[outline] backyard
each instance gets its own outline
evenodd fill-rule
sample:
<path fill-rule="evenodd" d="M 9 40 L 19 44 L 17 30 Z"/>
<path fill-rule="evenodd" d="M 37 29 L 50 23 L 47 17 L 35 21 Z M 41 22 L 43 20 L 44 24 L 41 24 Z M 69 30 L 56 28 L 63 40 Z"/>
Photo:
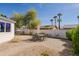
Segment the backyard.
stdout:
<path fill-rule="evenodd" d="M 26 55 L 29 56 L 38 56 L 48 54 L 46 55 L 53 56 L 59 56 L 57 55 L 62 56 L 66 56 L 73 55 L 72 50 L 72 45 L 71 41 L 64 39 L 59 39 L 51 38 L 47 38 L 43 41 L 36 41 L 36 42 L 29 40 L 32 39 L 32 36 L 26 35 L 16 35 L 15 38 L 16 39 L 2 44 L 0 44 L 0 55 L 8 56 L 9 55 L 10 56 L 11 55 L 15 56 L 13 55 L 17 56 L 19 55 L 23 56 L 21 55 L 26 56 Z"/>
<path fill-rule="evenodd" d="M 7 14 L 0 14 L 0 44 L 1 42 L 0 47 L 0 55 L 5 56 L 11 56 L 9 55 L 16 56 L 20 56 L 18 55 L 25 56 L 70 56 L 79 55 L 79 15 L 75 13 L 73 13 L 73 16 L 77 16 L 75 17 L 71 18 L 72 12 L 70 16 L 69 15 L 70 12 L 68 12 L 69 8 L 65 8 L 68 9 L 66 13 L 68 13 L 67 15 L 64 13 L 59 11 L 55 11 L 55 12 L 56 13 L 52 13 L 50 12 L 54 12 L 53 7 L 52 11 L 51 8 L 45 7 L 47 8 L 43 7 L 44 9 L 41 8 L 41 10 L 39 9 L 38 11 L 39 6 L 38 7 L 36 3 L 34 6 L 31 4 L 18 4 L 16 5 L 20 5 L 23 7 L 18 7 L 22 9 L 25 8 L 27 9 L 21 10 L 24 12 L 20 13 L 21 11 L 20 12 L 17 8 L 17 12 L 13 13 L 14 12 L 8 12 L 11 13 L 9 17 Z M 37 6 L 38 8 L 31 9 L 30 5 L 34 7 Z M 52 6 L 50 5 L 54 6 L 54 4 L 47 4 L 45 5 Z M 55 10 L 58 10 L 59 8 L 58 6 L 61 4 L 57 4 L 58 9 Z M 75 23 L 74 19 L 76 18 L 77 18 L 77 20 Z M 62 8 L 63 6 L 64 5 L 66 4 L 62 4 Z M 67 20 L 69 19 L 73 19 L 74 20 Z M 11 4 L 12 6 L 16 4 Z M 27 7 L 27 6 L 30 8 L 29 10 Z M 13 11 L 13 7 L 15 9 L 13 6 L 12 9 Z M 47 13 L 48 8 L 49 10 Z M 72 23 L 70 22 L 73 21 Z M 37 4 L 39 5 L 41 4 Z M 8 4 L 7 6 L 9 6 Z M 70 4 L 69 6 L 71 6 Z M 64 17 L 65 15 L 65 19 Z M 40 13 L 42 14 L 39 14 Z M 4 42 L 6 43 L 3 43 Z"/>

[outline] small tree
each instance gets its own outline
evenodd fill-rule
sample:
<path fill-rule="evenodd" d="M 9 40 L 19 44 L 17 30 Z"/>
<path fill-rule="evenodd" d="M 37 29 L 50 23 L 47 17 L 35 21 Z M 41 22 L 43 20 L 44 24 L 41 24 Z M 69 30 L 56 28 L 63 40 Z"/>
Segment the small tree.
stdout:
<path fill-rule="evenodd" d="M 41 22 L 39 21 L 41 20 L 36 19 L 32 21 L 31 21 L 28 27 L 29 29 L 33 29 L 37 28 L 38 24 L 39 26 Z"/>
<path fill-rule="evenodd" d="M 15 21 L 16 21 L 15 26 L 17 28 L 21 28 L 21 27 L 23 24 L 23 20 L 24 16 L 18 13 L 14 13 L 16 14 L 12 14 L 14 15 L 10 18 Z"/>
<path fill-rule="evenodd" d="M 29 25 L 32 20 L 36 19 L 36 12 L 33 8 L 32 10 L 30 10 L 24 15 L 24 19 L 23 22 L 24 20 L 24 25 L 27 26 Z"/>
<path fill-rule="evenodd" d="M 36 19 L 34 20 L 32 20 L 28 25 L 29 30 L 30 29 L 30 34 L 34 33 L 31 29 L 37 29 L 37 34 L 39 31 L 38 29 L 41 29 L 37 27 L 40 25 L 40 22 L 41 24 L 40 20 Z"/>

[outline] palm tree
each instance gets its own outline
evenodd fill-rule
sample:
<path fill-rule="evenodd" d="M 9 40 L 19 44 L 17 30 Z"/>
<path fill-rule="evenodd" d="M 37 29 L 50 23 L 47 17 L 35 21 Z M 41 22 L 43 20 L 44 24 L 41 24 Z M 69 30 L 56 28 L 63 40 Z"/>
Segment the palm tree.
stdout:
<path fill-rule="evenodd" d="M 52 17 L 54 18 L 55 22 L 55 27 L 57 27 L 56 24 L 57 16 Z"/>
<path fill-rule="evenodd" d="M 79 23 L 79 16 L 77 16 L 78 20 L 78 25 Z"/>
<path fill-rule="evenodd" d="M 53 27 L 53 19 L 50 20 L 52 25 Z"/>
<path fill-rule="evenodd" d="M 63 15 L 60 13 L 57 14 L 59 18 L 58 17 L 58 26 L 60 30 L 60 26 L 61 18 L 60 17 Z"/>

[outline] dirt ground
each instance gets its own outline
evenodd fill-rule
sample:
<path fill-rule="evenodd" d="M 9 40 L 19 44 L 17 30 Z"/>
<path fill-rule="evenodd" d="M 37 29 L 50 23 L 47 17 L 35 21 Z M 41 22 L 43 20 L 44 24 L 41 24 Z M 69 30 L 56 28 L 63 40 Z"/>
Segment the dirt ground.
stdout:
<path fill-rule="evenodd" d="M 46 54 L 50 56 L 68 56 L 73 55 L 72 50 L 72 46 L 71 41 L 65 39 L 61 39 L 49 38 L 45 38 L 45 40 L 43 41 L 36 41 L 36 42 L 29 40 L 32 39 L 32 36 L 22 35 L 17 35 L 16 37 L 15 35 L 15 40 L 12 40 L 12 41 L 1 44 L 0 45 L 0 55 L 3 56 L 41 56 L 42 54 Z"/>

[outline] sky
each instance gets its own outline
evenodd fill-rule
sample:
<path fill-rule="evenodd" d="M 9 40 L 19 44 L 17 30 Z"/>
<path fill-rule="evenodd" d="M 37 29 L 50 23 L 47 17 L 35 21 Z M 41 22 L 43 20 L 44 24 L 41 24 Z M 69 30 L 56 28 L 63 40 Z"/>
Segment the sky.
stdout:
<path fill-rule="evenodd" d="M 0 2 L 0 13 L 5 14 L 3 15 L 8 15 L 6 16 L 10 18 L 10 16 L 11 18 L 14 13 L 19 13 L 23 14 L 27 13 L 27 11 L 31 9 L 35 9 L 37 12 L 37 18 L 41 20 L 41 25 L 50 25 L 51 24 L 50 19 L 52 19 L 54 15 L 55 16 L 59 13 L 60 13 L 64 14 L 61 16 L 62 22 L 61 23 L 62 27 L 64 25 L 72 24 L 70 25 L 75 24 L 79 23 L 78 22 L 77 16 L 79 15 L 79 4 L 75 3 L 77 4 L 60 3 L 3 3 L 1 4 Z"/>

